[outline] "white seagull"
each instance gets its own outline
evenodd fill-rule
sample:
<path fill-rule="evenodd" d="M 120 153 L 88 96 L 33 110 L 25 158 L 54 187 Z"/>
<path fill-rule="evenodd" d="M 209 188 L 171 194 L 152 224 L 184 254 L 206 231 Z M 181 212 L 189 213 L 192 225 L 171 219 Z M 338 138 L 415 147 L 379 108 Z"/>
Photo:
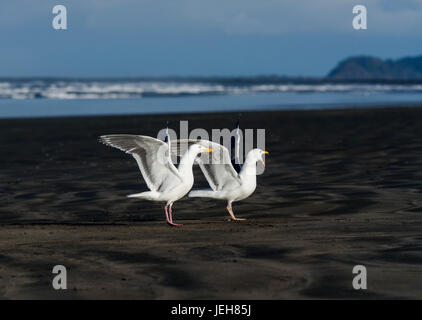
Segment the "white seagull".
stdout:
<path fill-rule="evenodd" d="M 228 202 L 226 208 L 230 215 L 232 220 L 237 221 L 245 220 L 246 219 L 236 218 L 232 209 L 232 203 L 242 200 L 248 197 L 255 191 L 257 183 L 256 180 L 256 164 L 258 161 L 265 165 L 264 156 L 269 154 L 268 151 L 264 151 L 260 149 L 253 149 L 248 152 L 246 159 L 239 173 L 237 173 L 232 164 L 230 156 L 227 148 L 217 143 L 204 140 L 176 140 L 172 141 L 172 153 L 184 151 L 189 145 L 196 144 L 200 144 L 204 146 L 212 148 L 213 152 L 210 158 L 203 160 L 204 156 L 196 159 L 203 173 L 211 188 L 206 190 L 197 190 L 189 192 L 189 197 L 201 197 L 225 200 Z"/>
<path fill-rule="evenodd" d="M 193 185 L 194 180 L 192 168 L 195 159 L 199 153 L 206 152 L 212 152 L 212 149 L 198 144 L 193 144 L 184 152 L 177 169 L 171 161 L 169 144 L 160 140 L 147 136 L 123 134 L 117 134 L 113 135 L 104 135 L 100 137 L 99 141 L 107 145 L 121 150 L 133 156 L 137 162 L 142 175 L 150 191 L 129 195 L 128 196 L 152 201 L 167 202 L 164 208 L 167 224 L 174 226 L 180 226 L 180 224 L 173 223 L 172 212 L 172 206 L 174 202 L 180 199 L 190 191 Z"/>

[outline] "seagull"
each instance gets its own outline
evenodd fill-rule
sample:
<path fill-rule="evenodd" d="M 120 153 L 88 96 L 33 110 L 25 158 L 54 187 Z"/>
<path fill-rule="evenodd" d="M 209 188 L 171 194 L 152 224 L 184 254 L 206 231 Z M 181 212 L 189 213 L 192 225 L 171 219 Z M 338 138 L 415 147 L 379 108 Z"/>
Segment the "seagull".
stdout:
<path fill-rule="evenodd" d="M 207 161 L 203 161 L 203 157 L 195 159 L 203 173 L 211 188 L 212 189 L 190 191 L 188 197 L 202 197 L 215 199 L 226 200 L 228 204 L 226 208 L 233 221 L 241 221 L 247 219 L 236 218 L 233 212 L 232 203 L 243 200 L 251 195 L 256 190 L 256 163 L 260 162 L 265 166 L 264 157 L 270 153 L 257 148 L 249 151 L 245 161 L 239 173 L 237 173 L 231 162 L 231 159 L 227 148 L 218 143 L 205 140 L 198 140 L 186 139 L 182 140 L 172 140 L 172 153 L 179 152 L 192 144 L 200 144 L 212 148 L 213 152 L 211 158 Z M 175 149 L 175 144 L 180 149 Z"/>
<path fill-rule="evenodd" d="M 193 185 L 194 180 L 192 168 L 195 158 L 202 152 L 212 152 L 212 149 L 198 144 L 191 144 L 184 153 L 177 168 L 171 161 L 169 149 L 169 144 L 149 136 L 122 134 L 116 134 L 112 135 L 104 135 L 99 138 L 99 141 L 104 144 L 118 149 L 132 155 L 135 159 L 138 165 L 142 175 L 150 191 L 128 195 L 128 197 L 167 203 L 164 208 L 167 223 L 172 226 L 180 226 L 182 225 L 173 223 L 172 212 L 172 206 L 174 202 L 180 199 L 190 191 Z"/>

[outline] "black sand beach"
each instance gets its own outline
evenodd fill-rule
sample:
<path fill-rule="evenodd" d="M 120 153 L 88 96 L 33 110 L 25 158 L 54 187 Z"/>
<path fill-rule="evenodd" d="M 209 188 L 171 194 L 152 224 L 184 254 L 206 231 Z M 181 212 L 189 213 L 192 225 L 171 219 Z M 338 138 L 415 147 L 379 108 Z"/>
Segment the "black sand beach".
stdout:
<path fill-rule="evenodd" d="M 235 214 L 248 220 L 244 222 L 230 222 L 224 204 L 209 200 L 185 199 L 174 203 L 174 217 L 184 227 L 172 229 L 166 225 L 161 204 L 125 198 L 127 194 L 144 191 L 145 186 L 133 158 L 117 150 L 106 147 L 97 142 L 98 135 L 114 133 L 131 133 L 155 136 L 166 120 L 170 120 L 170 127 L 178 131 L 179 120 L 189 120 L 189 128 L 232 128 L 238 114 L 211 114 L 28 119 L 0 119 L 0 299 L 34 298 L 39 299 L 98 298 L 165 299 L 297 299 L 340 298 L 365 299 L 422 298 L 422 108 L 400 107 L 356 110 L 259 112 L 242 114 L 242 128 L 266 128 L 266 149 L 270 152 L 265 173 L 259 176 L 257 190 L 251 197 L 234 205 Z M 64 264 L 68 271 L 68 291 L 54 291 L 51 285 L 53 265 Z M 359 264 L 368 269 L 368 289 L 356 291 L 352 286 L 352 267 Z M 199 169 L 195 167 L 195 189 L 206 185 Z"/>

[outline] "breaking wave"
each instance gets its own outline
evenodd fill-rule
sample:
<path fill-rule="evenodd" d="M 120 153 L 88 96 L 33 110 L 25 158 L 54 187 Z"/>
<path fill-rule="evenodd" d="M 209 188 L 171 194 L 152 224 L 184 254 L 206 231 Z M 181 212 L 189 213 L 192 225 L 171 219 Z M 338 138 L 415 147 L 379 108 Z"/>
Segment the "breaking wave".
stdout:
<path fill-rule="evenodd" d="M 102 80 L 83 81 L 73 80 L 0 80 L 0 99 L 128 99 L 150 97 L 182 96 L 247 94 L 265 92 L 295 92 L 299 93 L 314 92 L 362 92 L 366 93 L 377 92 L 422 92 L 422 84 L 379 84 L 375 83 L 365 84 L 353 83 L 349 84 L 329 83 L 304 84 L 300 83 L 280 83 L 249 84 L 241 83 L 237 84 L 232 82 L 226 83 L 192 81 L 150 81 Z"/>

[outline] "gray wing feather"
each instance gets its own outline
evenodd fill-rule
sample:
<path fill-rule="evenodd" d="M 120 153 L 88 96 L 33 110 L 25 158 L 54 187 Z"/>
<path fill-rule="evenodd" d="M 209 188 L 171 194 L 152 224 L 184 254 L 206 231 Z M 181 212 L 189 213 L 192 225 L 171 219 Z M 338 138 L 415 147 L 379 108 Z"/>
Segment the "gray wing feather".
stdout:
<path fill-rule="evenodd" d="M 159 191 L 164 186 L 168 184 L 169 180 L 178 180 L 178 184 L 183 181 L 176 167 L 171 162 L 169 158 L 169 153 L 168 144 L 160 140 L 148 136 L 144 136 L 123 134 L 117 134 L 115 135 L 107 135 L 101 136 L 99 141 L 107 145 L 118 149 L 132 155 L 135 159 L 146 183 L 148 187 L 151 191 Z"/>
<path fill-rule="evenodd" d="M 228 149 L 222 145 L 212 141 L 204 140 L 183 139 L 179 140 L 173 140 L 171 144 L 171 153 L 181 156 L 187 151 L 190 145 L 195 144 L 200 144 L 206 147 L 214 149 L 212 153 L 204 153 L 196 160 L 210 186 L 214 191 L 218 191 L 228 187 L 237 187 L 241 185 L 239 176 L 233 167 Z"/>

